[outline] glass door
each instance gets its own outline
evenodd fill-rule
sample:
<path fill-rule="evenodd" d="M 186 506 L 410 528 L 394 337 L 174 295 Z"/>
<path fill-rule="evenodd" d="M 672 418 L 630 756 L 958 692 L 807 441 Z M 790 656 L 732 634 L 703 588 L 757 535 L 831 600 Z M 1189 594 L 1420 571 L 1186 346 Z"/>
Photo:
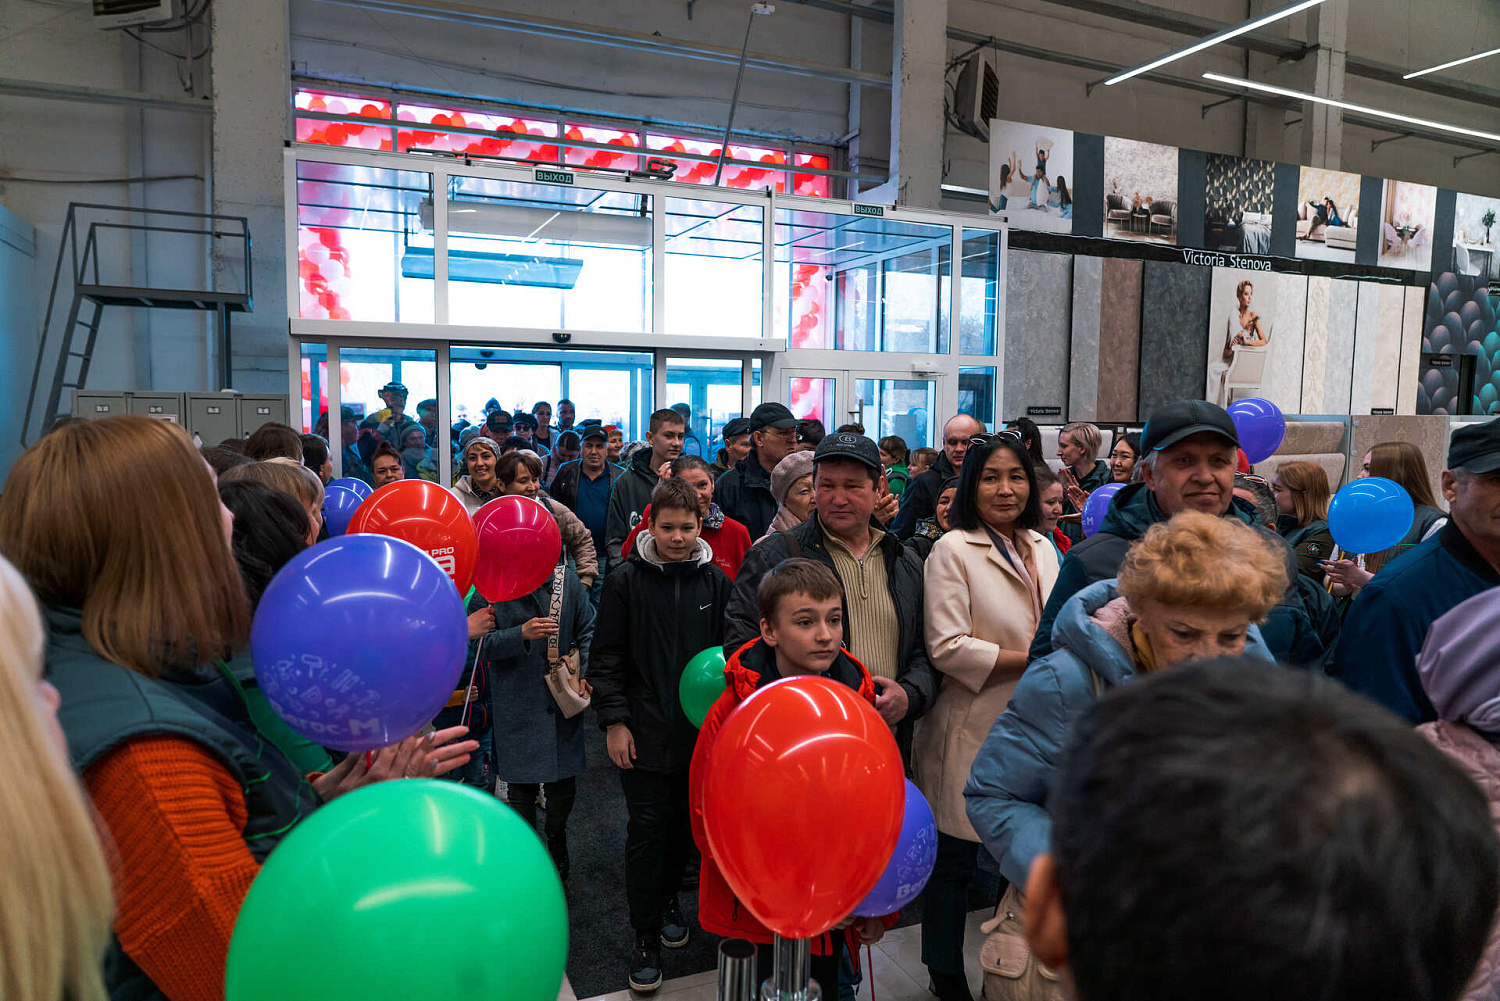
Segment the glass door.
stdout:
<path fill-rule="evenodd" d="M 787 407 L 800 419 L 817 418 L 829 433 L 846 424 L 862 424 L 865 435 L 875 440 L 892 435 L 901 437 L 910 449 L 931 445 L 936 432 L 935 414 L 938 406 L 940 376 L 913 379 L 910 373 L 884 371 L 785 369 Z"/>
<path fill-rule="evenodd" d="M 848 385 L 848 373 L 828 370 L 790 369 L 784 371 L 787 408 L 799 419 L 815 419 L 821 421 L 830 432 L 845 422 L 846 405 L 840 394 Z"/>

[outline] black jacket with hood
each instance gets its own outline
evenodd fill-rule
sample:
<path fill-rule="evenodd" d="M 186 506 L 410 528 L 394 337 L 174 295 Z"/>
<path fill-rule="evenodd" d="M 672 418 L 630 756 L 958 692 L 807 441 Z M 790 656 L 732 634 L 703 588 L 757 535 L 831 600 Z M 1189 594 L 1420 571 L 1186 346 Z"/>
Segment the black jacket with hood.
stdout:
<path fill-rule="evenodd" d="M 664 772 L 687 771 L 698 733 L 681 708 L 678 685 L 688 660 L 704 649 L 721 645 L 732 583 L 712 561 L 712 549 L 700 539 L 692 557 L 682 562 L 661 562 L 652 535 L 643 534 L 627 562 L 604 580 L 590 654 L 589 679 L 594 688 L 592 704 L 602 730 L 620 722 L 629 726 L 636 749 L 635 768 Z"/>
<path fill-rule="evenodd" d="M 937 500 L 942 491 L 942 486 L 949 479 L 957 476 L 958 472 L 949 460 L 944 449 L 930 468 L 911 479 L 901 497 L 899 512 L 890 525 L 890 531 L 903 541 L 911 539 L 919 521 L 935 516 Z"/>
<path fill-rule="evenodd" d="M 750 453 L 717 479 L 713 499 L 727 516 L 746 526 L 752 540 L 758 539 L 766 533 L 775 517 L 779 506 L 771 489 L 770 472 L 762 466 L 756 450 L 753 446 Z"/>
<path fill-rule="evenodd" d="M 1145 483 L 1129 484 L 1115 495 L 1098 532 L 1069 549 L 1042 615 L 1028 656 L 1032 662 L 1052 651 L 1053 624 L 1064 604 L 1087 585 L 1116 577 L 1128 550 L 1154 524 L 1168 520 Z M 1259 627 L 1264 642 L 1278 660 L 1298 667 L 1320 662 L 1338 634 L 1339 621 L 1334 603 L 1327 593 L 1297 572 L 1296 559 L 1280 535 L 1259 525 L 1255 507 L 1236 497 L 1223 517 L 1236 519 L 1275 541 L 1287 564 L 1290 583 L 1281 601 Z"/>
<path fill-rule="evenodd" d="M 642 447 L 633 455 L 627 468 L 613 482 L 608 506 L 606 536 L 610 567 L 620 564 L 620 549 L 633 526 L 639 522 L 643 511 L 649 503 L 660 478 L 652 464 L 654 453 L 650 447 Z M 573 496 L 576 503 L 576 490 Z"/>

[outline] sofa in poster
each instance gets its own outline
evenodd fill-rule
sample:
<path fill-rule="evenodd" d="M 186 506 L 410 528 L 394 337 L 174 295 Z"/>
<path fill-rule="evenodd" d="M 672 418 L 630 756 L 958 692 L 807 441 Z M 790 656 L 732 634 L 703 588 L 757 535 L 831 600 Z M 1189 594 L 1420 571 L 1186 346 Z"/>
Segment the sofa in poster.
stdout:
<path fill-rule="evenodd" d="M 1359 224 L 1358 212 L 1361 177 L 1357 174 L 1304 166 L 1300 170 L 1295 255 L 1299 258 L 1354 263 Z"/>
<path fill-rule="evenodd" d="M 1104 137 L 1104 237 L 1113 239 L 1176 245 L 1178 217 L 1178 148 L 1112 137 Z"/>

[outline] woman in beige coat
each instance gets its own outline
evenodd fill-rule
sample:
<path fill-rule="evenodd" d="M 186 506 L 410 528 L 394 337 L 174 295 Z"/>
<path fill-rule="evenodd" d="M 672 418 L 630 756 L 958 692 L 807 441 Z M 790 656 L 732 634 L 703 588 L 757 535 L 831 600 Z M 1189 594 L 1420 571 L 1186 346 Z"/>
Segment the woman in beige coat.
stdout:
<path fill-rule="evenodd" d="M 921 954 L 939 1001 L 971 1001 L 962 960 L 967 891 L 977 869 L 979 839 L 966 816 L 963 789 L 975 758 L 1025 668 L 1029 646 L 1059 569 L 1055 547 L 1033 529 L 1042 521 L 1034 466 L 1018 435 L 1008 432 L 976 440 L 966 455 L 949 518 L 952 529 L 935 543 L 925 565 L 925 631 L 930 659 L 943 678 L 933 709 L 917 724 L 913 759 L 916 781 L 933 808 L 938 830 L 938 859 L 925 893 Z"/>

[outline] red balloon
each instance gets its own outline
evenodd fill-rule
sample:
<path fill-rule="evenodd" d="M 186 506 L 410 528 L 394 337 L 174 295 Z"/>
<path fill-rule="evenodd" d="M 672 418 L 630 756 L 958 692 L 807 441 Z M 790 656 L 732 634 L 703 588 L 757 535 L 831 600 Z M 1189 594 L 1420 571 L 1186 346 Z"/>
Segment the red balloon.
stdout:
<path fill-rule="evenodd" d="M 905 784 L 900 754 L 890 730 L 869 703 L 849 687 L 822 677 L 804 676 L 780 680 L 756 692 L 727 718 L 713 746 L 704 787 L 704 828 L 712 853 L 730 888 L 757 919 L 782 937 L 800 939 L 819 935 L 850 914 L 877 883 L 897 844 L 904 814 Z M 838 837 L 828 837 L 827 818 L 838 817 Z"/>
<path fill-rule="evenodd" d="M 551 512 L 539 502 L 521 495 L 507 495 L 488 502 L 473 517 L 478 536 L 478 561 L 473 578 L 474 586 L 483 597 L 493 603 L 511 600 L 533 592 L 549 579 L 561 556 L 561 539 L 558 525 Z"/>
<path fill-rule="evenodd" d="M 350 520 L 346 534 L 367 533 L 382 534 L 409 542 L 430 555 L 454 582 L 460 595 L 466 594 L 474 576 L 478 552 L 478 541 L 474 526 L 461 502 L 451 492 L 432 482 L 419 479 L 404 479 L 382 486 L 363 501 Z"/>

